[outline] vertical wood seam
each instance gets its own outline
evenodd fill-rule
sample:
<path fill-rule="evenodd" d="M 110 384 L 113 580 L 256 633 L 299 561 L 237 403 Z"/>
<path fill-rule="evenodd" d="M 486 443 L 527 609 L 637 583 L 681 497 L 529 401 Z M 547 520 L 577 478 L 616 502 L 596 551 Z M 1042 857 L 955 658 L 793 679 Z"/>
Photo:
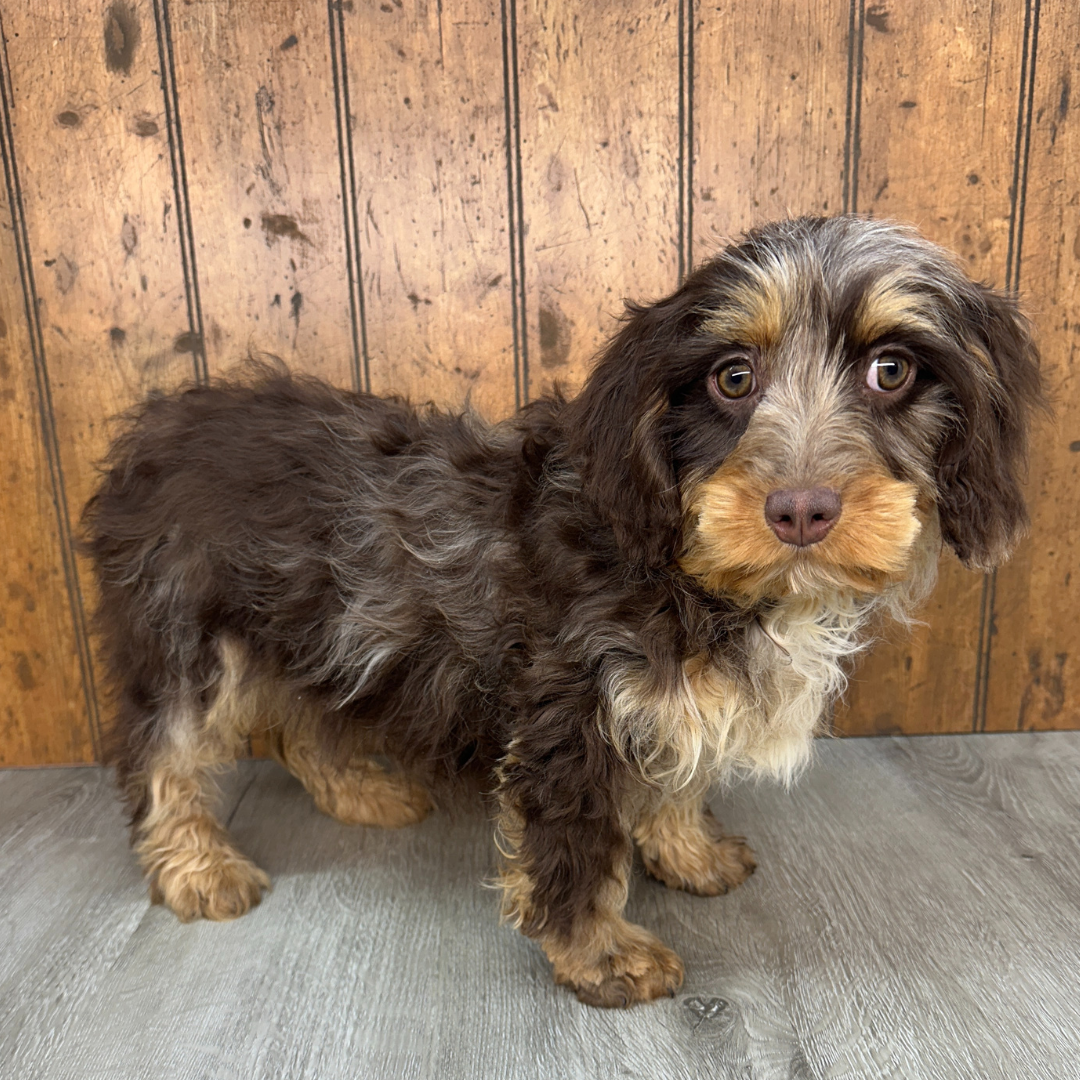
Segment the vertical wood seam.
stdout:
<path fill-rule="evenodd" d="M 7 49 L 7 40 L 0 12 L 0 152 L 2 158 L 24 303 L 37 395 L 39 420 L 57 523 L 62 565 L 68 598 L 92 749 L 95 759 L 102 761 L 100 716 L 84 601 L 78 575 L 75 549 L 43 337 L 26 220 L 16 160 L 12 115 L 14 100 Z"/>
<path fill-rule="evenodd" d="M 175 71 L 175 65 L 168 0 L 154 0 L 153 6 L 159 59 L 161 87 L 164 105 L 177 218 L 177 224 L 187 307 L 194 377 L 196 382 L 205 385 L 209 379 L 188 186 Z"/>
<path fill-rule="evenodd" d="M 511 306 L 514 364 L 515 408 L 519 408 L 529 400 L 528 331 L 526 305 L 526 288 L 524 242 L 525 237 L 520 112 L 520 73 L 518 56 L 516 0 L 501 0 L 505 139 L 507 182 L 509 248 L 512 301 Z"/>
<path fill-rule="evenodd" d="M 842 191 L 842 212 L 847 213 L 856 213 L 858 208 L 858 180 L 861 151 L 861 108 L 863 84 L 863 62 L 865 27 L 865 0 L 851 0 L 849 11 L 847 84 L 846 88 L 845 133 Z"/>
<path fill-rule="evenodd" d="M 679 0 L 678 13 L 678 62 L 679 66 L 678 141 L 677 183 L 678 187 L 677 217 L 678 281 L 680 285 L 693 268 L 693 186 L 694 140 L 693 89 L 694 81 L 694 25 L 696 13 L 694 0 Z"/>
<path fill-rule="evenodd" d="M 1034 88 L 1041 0 L 1025 0 L 1025 15 L 1024 39 L 1018 102 L 1013 178 L 1010 194 L 1010 225 L 1007 256 L 1006 289 L 1014 295 L 1018 292 L 1023 233 L 1026 208 L 1027 184 L 1032 128 Z"/>
<path fill-rule="evenodd" d="M 1006 267 L 1005 290 L 1014 296 L 1018 295 L 1019 287 L 1031 141 L 1039 24 L 1041 0 L 1026 0 L 1018 97 L 1012 184 L 1010 188 L 1010 215 Z M 980 606 L 980 622 L 977 646 L 975 699 L 973 703 L 972 730 L 978 732 L 986 729 L 993 638 L 996 633 L 996 612 L 995 608 L 997 573 L 996 568 L 985 575 Z"/>
<path fill-rule="evenodd" d="M 990 637 L 993 632 L 993 622 L 994 618 L 993 605 L 996 588 L 996 571 L 984 573 L 980 601 L 975 680 L 972 710 L 972 731 L 977 732 L 985 730 L 986 716 L 986 707 L 985 696 L 989 680 Z"/>
<path fill-rule="evenodd" d="M 348 74 L 348 66 L 343 7 L 341 0 L 328 0 L 328 18 L 341 188 L 342 194 L 352 342 L 352 377 L 355 390 L 371 391 L 371 369 L 366 327 L 366 314 L 356 181 L 355 158 L 353 145 Z"/>
<path fill-rule="evenodd" d="M 863 79 L 863 56 L 865 13 L 864 0 L 850 0 L 848 27 L 847 67 L 845 93 L 845 127 L 842 175 L 842 213 L 855 213 L 857 209 L 858 169 L 861 150 L 861 103 Z M 838 702 L 833 702 L 827 715 L 828 730 L 830 734 L 836 734 L 835 719 Z"/>

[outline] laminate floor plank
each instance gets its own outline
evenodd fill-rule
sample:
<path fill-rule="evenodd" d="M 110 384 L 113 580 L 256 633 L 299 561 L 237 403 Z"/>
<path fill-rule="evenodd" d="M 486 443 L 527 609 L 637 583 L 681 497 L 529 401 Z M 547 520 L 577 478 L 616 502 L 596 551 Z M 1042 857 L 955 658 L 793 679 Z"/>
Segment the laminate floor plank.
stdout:
<path fill-rule="evenodd" d="M 370 1077 L 457 1080 L 632 1077 L 791 1080 L 866 1078 L 1065 1080 L 1080 1073 L 1080 732 L 1006 735 L 855 739 L 820 743 L 816 763 L 790 791 L 765 783 L 737 785 L 712 800 L 727 830 L 747 836 L 759 857 L 759 872 L 726 898 L 698 899 L 635 875 L 628 912 L 680 952 L 688 970 L 678 997 L 626 1012 L 590 1010 L 553 982 L 538 948 L 498 922 L 490 825 L 479 810 L 434 815 L 417 827 L 393 832 L 346 828 L 320 815 L 298 783 L 271 762 L 245 761 L 222 781 L 222 811 L 239 846 L 270 873 L 275 886 L 259 908 L 235 923 L 181 925 L 167 910 L 151 906 L 129 850 L 123 814 L 104 769 L 0 771 L 0 1076 L 22 1078 Z"/>
<path fill-rule="evenodd" d="M 145 889 L 128 849 L 125 818 L 108 773 L 98 767 L 0 771 L 0 1076 L 80 1076 L 79 1068 L 60 1067 L 83 1019 L 110 984 L 113 970 L 149 915 Z M 225 778 L 221 802 L 226 817 L 243 774 L 239 771 Z"/>

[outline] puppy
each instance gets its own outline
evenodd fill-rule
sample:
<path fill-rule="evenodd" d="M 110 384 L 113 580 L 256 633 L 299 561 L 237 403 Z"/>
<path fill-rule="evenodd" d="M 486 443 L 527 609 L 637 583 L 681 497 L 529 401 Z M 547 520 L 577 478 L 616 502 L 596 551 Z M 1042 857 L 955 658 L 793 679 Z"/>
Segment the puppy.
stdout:
<path fill-rule="evenodd" d="M 669 886 L 712 897 L 742 883 L 756 864 L 743 840 L 723 835 L 703 800 L 711 783 L 742 773 L 790 779 L 807 761 L 823 716 L 845 685 L 845 667 L 882 614 L 902 618 L 931 589 L 943 541 L 971 568 L 997 566 L 1026 524 L 1020 481 L 1029 411 L 1040 399 L 1036 347 L 1012 299 L 970 281 L 946 253 L 897 224 L 841 217 L 796 219 L 759 228 L 696 271 L 668 299 L 629 311 L 577 398 L 542 398 L 501 424 L 346 391 L 274 370 L 148 400 L 113 447 L 104 479 L 85 512 L 86 544 L 100 579 L 99 629 L 118 696 L 111 754 L 133 818 L 134 844 L 154 896 L 183 918 L 232 919 L 257 904 L 269 878 L 235 848 L 210 808 L 209 775 L 235 758 L 256 726 L 325 812 L 345 823 L 398 827 L 422 820 L 440 790 L 478 783 L 496 814 L 504 915 L 545 950 L 558 980 L 591 1005 L 623 1006 L 674 993 L 684 973 L 677 955 L 623 916 L 635 843 L 648 872 Z"/>

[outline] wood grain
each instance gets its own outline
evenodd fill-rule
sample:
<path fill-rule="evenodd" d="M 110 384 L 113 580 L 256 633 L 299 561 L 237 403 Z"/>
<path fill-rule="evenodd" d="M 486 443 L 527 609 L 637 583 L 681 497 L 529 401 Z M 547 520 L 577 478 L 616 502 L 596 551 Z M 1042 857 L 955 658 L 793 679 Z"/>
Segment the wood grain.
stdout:
<path fill-rule="evenodd" d="M 57 1 L 13 8 L 5 17 L 14 94 L 13 125 L 53 390 L 53 399 L 72 516 L 76 519 L 94 483 L 94 465 L 107 447 L 106 420 L 156 387 L 173 385 L 193 374 L 190 336 L 173 214 L 174 200 L 159 86 L 152 9 L 148 2 L 114 5 L 124 29 L 119 29 L 98 11 Z M 107 49 L 106 29 L 124 46 L 113 54 Z"/>
<path fill-rule="evenodd" d="M 452 5 L 411 2 L 356 5 L 345 10 L 344 24 L 354 130 L 365 303 L 372 389 L 459 407 L 467 397 L 489 417 L 505 416 L 514 409 L 514 367 L 511 311 L 501 24 L 498 6 L 488 0 L 468 0 Z"/>
<path fill-rule="evenodd" d="M 655 300 L 676 286 L 678 264 L 679 28 L 676 4 L 584 5 L 568 0 L 537 0 L 518 11 L 521 116 L 520 121 L 525 236 L 528 397 L 536 397 L 556 380 L 570 388 L 581 384 L 591 358 L 614 329 L 625 299 Z"/>
<path fill-rule="evenodd" d="M 993 582 L 943 559 L 941 584 L 912 637 L 896 633 L 863 664 L 836 725 L 850 733 L 1080 726 L 1076 576 L 1080 569 L 1080 432 L 1075 391 L 1077 185 L 1080 151 L 1073 106 L 1078 27 L 1073 7 L 1018 0 L 988 4 L 949 0 L 931 9 L 858 3 L 643 0 L 585 5 L 559 0 L 333 2 L 108 0 L 96 5 L 8 0 L 1 12 L 11 80 L 12 163 L 18 168 L 42 331 L 40 366 L 52 390 L 41 415 L 10 231 L 0 236 L 4 374 L 5 486 L 0 527 L 12 568 L 0 588 L 0 764 L 86 760 L 98 706 L 80 612 L 93 604 L 85 569 L 65 588 L 62 557 L 110 434 L 109 419 L 152 389 L 223 371 L 250 352 L 268 352 L 334 381 L 456 406 L 466 398 L 495 418 L 560 381 L 573 388 L 614 326 L 624 298 L 655 299 L 727 237 L 780 215 L 848 209 L 909 219 L 957 252 L 974 275 L 1020 288 L 1039 327 L 1057 419 L 1040 427 L 1031 456 L 1032 537 Z M 49 469 L 41 431 L 55 431 L 56 470 Z M 66 494 L 59 516 L 49 504 L 54 488 Z"/>
<path fill-rule="evenodd" d="M 853 206 L 861 212 L 913 221 L 926 235 L 958 253 L 973 276 L 1004 287 L 1006 279 L 1020 64 L 1023 40 L 1023 8 L 1020 4 L 986 6 L 951 0 L 932 12 L 901 6 L 868 8 L 863 32 L 863 82 Z M 846 708 L 837 711 L 837 728 L 847 733 L 960 731 L 971 730 L 978 673 L 984 576 L 964 570 L 949 553 L 941 561 L 939 585 L 911 636 L 896 632 L 863 663 L 851 687 Z"/>
<path fill-rule="evenodd" d="M 1038 29 L 1038 55 L 1033 102 L 1033 122 L 1026 187 L 1021 191 L 1025 211 L 1019 285 L 1038 324 L 1046 381 L 1053 401 L 1054 417 L 1039 424 L 1033 441 L 1028 495 L 1033 531 L 1012 562 L 998 573 L 995 595 L 995 626 L 985 722 L 987 730 L 1080 727 L 1080 646 L 1077 635 L 1077 612 L 1080 608 L 1080 402 L 1080 212 L 1077 195 L 1080 184 L 1080 138 L 1075 87 L 1080 51 L 1080 13 L 1074 5 L 1044 7 Z"/>
<path fill-rule="evenodd" d="M 94 749 L 78 661 L 78 649 L 64 573 L 64 561 L 51 472 L 43 434 L 41 409 L 6 184 L 0 184 L 0 445 L 4 446 L 0 503 L 0 547 L 5 561 L 0 597 L 0 766 L 26 765 L 52 761 L 91 761 Z"/>
<path fill-rule="evenodd" d="M 108 445 L 108 420 L 155 387 L 174 385 L 193 374 L 188 317 L 173 219 L 174 202 L 156 65 L 152 10 L 148 2 L 114 4 L 106 9 L 50 2 L 5 7 L 4 23 L 13 94 L 12 127 L 43 336 L 42 354 L 51 386 L 51 415 L 58 437 L 58 465 L 67 496 L 66 517 L 75 523 L 96 479 L 95 465 Z M 70 719 L 62 712 L 24 713 L 22 723 L 37 727 L 43 747 L 37 762 L 59 759 L 43 748 L 70 740 Z M 92 605 L 92 581 L 83 566 L 75 586 L 87 611 Z M 65 614 L 55 609 L 49 619 L 60 626 Z"/>
<path fill-rule="evenodd" d="M 56 1053 L 79 1011 L 92 1005 L 103 980 L 124 967 L 124 952 L 158 910 L 149 907 L 137 865 L 130 859 L 123 813 L 108 772 L 100 768 L 0 772 L 0 790 L 3 801 L 0 872 L 5 884 L 5 948 L 0 951 L 0 1030 L 4 1031 L 4 1074 L 22 1078 L 59 1063 Z M 157 1075 L 167 1074 L 173 1063 L 159 1061 Z M 226 818 L 232 809 L 233 797 L 222 800 Z M 22 992 L 23 980 L 37 988 L 32 994 Z M 234 783 L 245 775 L 237 772 L 231 791 L 243 790 Z M 114 1075 L 126 1075 L 122 1065 Z"/>
<path fill-rule="evenodd" d="M 848 12 L 843 5 L 818 2 L 794 5 L 778 0 L 760 4 L 738 1 L 723 5 L 702 3 L 696 7 L 697 23 L 694 38 L 694 166 L 693 221 L 695 261 L 708 257 L 726 241 L 754 225 L 789 216 L 838 212 L 842 207 L 848 53 Z"/>
<path fill-rule="evenodd" d="M 227 778 L 222 810 L 241 846 L 272 872 L 275 887 L 260 907 L 236 923 L 181 925 L 166 909 L 148 906 L 107 774 L 99 769 L 0 772 L 0 906 L 9 914 L 10 944 L 0 952 L 0 1058 L 12 1079 L 267 1076 L 540 1080 L 552 1076 L 672 1078 L 751 1076 L 767 1079 L 976 1076 L 986 1080 L 1060 1080 L 1074 1072 L 1079 952 L 1076 934 L 1080 857 L 1071 836 L 1080 805 L 1080 734 L 1020 735 L 849 740 L 821 745 L 818 762 L 790 793 L 768 784 L 740 786 L 712 802 L 727 827 L 750 837 L 761 865 L 750 882 L 723 899 L 690 897 L 635 874 L 629 914 L 658 933 L 687 961 L 687 981 L 675 998 L 623 1013 L 589 1009 L 554 984 L 539 949 L 496 919 L 497 896 L 483 885 L 493 867 L 490 825 L 476 812 L 436 816 L 399 833 L 347 828 L 317 814 L 299 784 L 272 763 L 246 762 Z"/>
<path fill-rule="evenodd" d="M 170 7 L 186 172 L 208 364 L 212 372 L 230 368 L 251 353 L 272 353 L 291 365 L 349 387 L 354 384 L 353 336 L 345 262 L 345 231 L 336 133 L 327 10 L 321 5 L 244 2 Z"/>

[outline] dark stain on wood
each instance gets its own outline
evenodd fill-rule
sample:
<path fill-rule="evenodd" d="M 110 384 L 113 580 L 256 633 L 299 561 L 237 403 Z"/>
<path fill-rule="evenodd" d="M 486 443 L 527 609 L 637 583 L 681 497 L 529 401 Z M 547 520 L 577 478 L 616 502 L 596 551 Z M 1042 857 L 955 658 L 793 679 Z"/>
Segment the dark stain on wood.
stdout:
<path fill-rule="evenodd" d="M 1066 696 L 1064 668 L 1069 655 L 1064 652 L 1056 653 L 1051 664 L 1044 666 L 1041 649 L 1032 649 L 1027 657 L 1030 679 L 1021 699 L 1017 725 L 1018 731 L 1050 724 L 1059 716 L 1065 706 Z"/>
<path fill-rule="evenodd" d="M 124 344 L 127 336 L 126 331 L 119 327 L 112 327 L 109 332 L 110 342 L 115 346 L 120 346 Z"/>
<path fill-rule="evenodd" d="M 123 221 L 121 232 L 121 243 L 126 256 L 130 257 L 136 249 L 138 242 L 138 234 L 134 222 L 125 214 Z"/>
<path fill-rule="evenodd" d="M 198 335 L 188 331 L 180 334 L 174 339 L 174 352 L 179 353 L 201 353 L 202 349 L 202 343 Z"/>
<path fill-rule="evenodd" d="M 875 30 L 882 33 L 889 33 L 888 20 L 890 13 L 884 5 L 873 5 L 866 9 L 865 16 L 865 23 Z"/>
<path fill-rule="evenodd" d="M 79 265 L 62 253 L 54 260 L 46 260 L 46 266 L 55 266 L 56 284 L 60 293 L 65 295 L 71 290 L 79 272 Z"/>
<path fill-rule="evenodd" d="M 130 74 L 135 51 L 140 41 L 141 29 L 137 14 L 132 4 L 118 0 L 106 10 L 104 26 L 104 40 L 106 67 L 112 72 L 126 75 Z"/>
<path fill-rule="evenodd" d="M 267 129 L 267 117 L 273 112 L 275 105 L 275 100 L 272 94 L 266 86 L 260 86 L 255 94 L 256 112 L 260 142 L 263 156 L 263 164 L 256 167 L 256 171 L 261 175 L 276 196 L 281 193 L 281 186 L 275 179 L 273 175 L 273 165 L 270 142 Z"/>
<path fill-rule="evenodd" d="M 902 728 L 897 722 L 893 713 L 889 711 L 882 711 L 874 714 L 872 725 L 872 733 L 878 735 L 896 735 L 903 734 Z"/>
<path fill-rule="evenodd" d="M 288 215 L 276 214 L 262 214 L 261 222 L 268 244 L 282 237 L 310 244 L 309 238 L 299 229 L 296 219 Z M 249 220 L 245 219 L 245 228 Z"/>
<path fill-rule="evenodd" d="M 20 582 L 9 582 L 8 587 L 8 596 L 9 600 L 21 603 L 24 610 L 28 613 L 33 613 L 37 606 L 33 596 Z"/>
<path fill-rule="evenodd" d="M 23 652 L 17 652 L 14 654 L 15 664 L 14 666 L 16 675 L 22 688 L 26 690 L 32 690 L 36 688 L 37 683 L 32 670 L 28 656 Z"/>
<path fill-rule="evenodd" d="M 539 337 L 541 352 L 541 363 L 544 368 L 560 367 L 566 364 L 570 356 L 572 335 L 569 321 L 557 306 L 549 304 L 539 308 Z"/>
<path fill-rule="evenodd" d="M 78 127 L 82 124 L 82 119 L 79 113 L 73 110 L 65 110 L 56 115 L 56 120 L 59 125 L 63 127 L 72 128 Z"/>
<path fill-rule="evenodd" d="M 136 118 L 133 126 L 133 130 L 136 135 L 143 138 L 149 137 L 158 133 L 159 129 L 157 122 L 149 117 L 144 116 Z"/>
<path fill-rule="evenodd" d="M 298 37 L 294 34 L 290 34 L 281 44 L 280 48 L 283 51 L 290 49 L 298 44 Z"/>

